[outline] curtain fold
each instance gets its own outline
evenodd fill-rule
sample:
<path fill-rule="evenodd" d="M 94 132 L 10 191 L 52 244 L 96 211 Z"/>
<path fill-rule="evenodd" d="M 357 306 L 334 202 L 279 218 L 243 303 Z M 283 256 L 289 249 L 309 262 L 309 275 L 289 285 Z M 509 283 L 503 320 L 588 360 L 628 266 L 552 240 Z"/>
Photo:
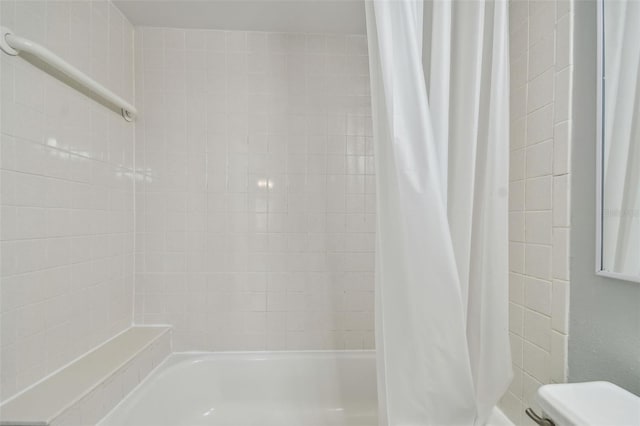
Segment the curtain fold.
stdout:
<path fill-rule="evenodd" d="M 483 425 L 512 378 L 508 334 L 508 238 L 507 233 L 508 161 L 508 11 L 506 1 L 486 2 L 437 2 L 375 0 L 366 2 L 374 127 L 378 211 L 376 269 L 376 337 L 381 425 Z M 429 30 L 424 35 L 424 16 Z"/>

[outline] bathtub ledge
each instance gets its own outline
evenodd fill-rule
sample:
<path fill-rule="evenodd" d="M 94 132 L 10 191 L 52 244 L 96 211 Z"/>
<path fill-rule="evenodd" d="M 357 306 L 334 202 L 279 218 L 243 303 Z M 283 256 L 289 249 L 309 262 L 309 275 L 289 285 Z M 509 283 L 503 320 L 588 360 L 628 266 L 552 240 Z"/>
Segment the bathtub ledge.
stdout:
<path fill-rule="evenodd" d="M 135 326 L 129 328 L 78 359 L 0 405 L 0 426 L 42 426 L 46 425 L 57 426 L 84 424 L 95 424 L 105 415 L 171 353 L 171 340 L 170 327 Z"/>

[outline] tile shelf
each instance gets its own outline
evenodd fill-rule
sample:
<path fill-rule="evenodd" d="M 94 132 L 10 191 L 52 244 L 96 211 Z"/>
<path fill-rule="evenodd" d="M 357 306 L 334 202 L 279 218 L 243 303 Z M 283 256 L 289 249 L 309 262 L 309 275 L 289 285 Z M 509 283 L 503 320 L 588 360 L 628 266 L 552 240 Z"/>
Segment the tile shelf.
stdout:
<path fill-rule="evenodd" d="M 0 405 L 0 426 L 37 426 L 44 425 L 61 426 L 65 424 L 95 424 L 171 352 L 170 327 L 135 326 L 129 328 L 73 362 Z"/>

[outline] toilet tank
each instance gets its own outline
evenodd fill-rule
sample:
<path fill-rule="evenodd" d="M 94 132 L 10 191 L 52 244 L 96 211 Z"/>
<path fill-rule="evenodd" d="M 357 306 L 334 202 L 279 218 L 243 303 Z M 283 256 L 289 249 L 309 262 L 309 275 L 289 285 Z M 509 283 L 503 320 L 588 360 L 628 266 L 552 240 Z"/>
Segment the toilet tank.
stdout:
<path fill-rule="evenodd" d="M 545 385 L 539 388 L 537 394 L 537 401 L 545 417 L 552 420 L 556 426 L 640 426 L 640 397 L 633 394 L 609 382 L 587 382 L 585 383 L 559 384 Z"/>

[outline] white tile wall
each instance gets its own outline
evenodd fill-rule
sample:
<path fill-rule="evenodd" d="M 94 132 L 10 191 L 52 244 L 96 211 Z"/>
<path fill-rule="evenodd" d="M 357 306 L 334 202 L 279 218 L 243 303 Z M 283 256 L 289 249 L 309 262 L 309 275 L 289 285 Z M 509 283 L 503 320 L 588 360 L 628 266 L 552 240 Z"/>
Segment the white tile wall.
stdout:
<path fill-rule="evenodd" d="M 136 87 L 141 115 L 136 128 L 136 162 L 138 174 L 136 197 L 136 323 L 169 323 L 175 325 L 174 343 L 177 350 L 333 349 L 373 347 L 374 180 L 372 154 L 367 45 L 363 36 L 258 33 L 145 28 L 136 30 Z"/>
<path fill-rule="evenodd" d="M 533 398 L 540 384 L 566 381 L 566 358 L 569 279 L 568 254 L 570 228 L 569 215 L 570 203 L 569 172 L 569 116 L 572 67 L 571 48 L 572 10 L 570 0 L 512 0 L 510 4 L 511 96 L 510 247 L 510 328 L 513 359 L 514 381 L 499 405 L 516 425 L 533 423 L 524 415 L 524 409 L 535 404 Z"/>
<path fill-rule="evenodd" d="M 1 105 L 0 114 L 0 241 L 2 253 L 1 275 L 0 332 L 0 399 L 4 400 L 130 325 L 132 320 L 133 258 L 133 126 L 114 113 L 21 58 L 0 54 Z M 1 0 L 0 21 L 18 34 L 43 44 L 125 98 L 133 99 L 133 28 L 115 7 L 107 1 L 76 2 Z"/>

